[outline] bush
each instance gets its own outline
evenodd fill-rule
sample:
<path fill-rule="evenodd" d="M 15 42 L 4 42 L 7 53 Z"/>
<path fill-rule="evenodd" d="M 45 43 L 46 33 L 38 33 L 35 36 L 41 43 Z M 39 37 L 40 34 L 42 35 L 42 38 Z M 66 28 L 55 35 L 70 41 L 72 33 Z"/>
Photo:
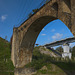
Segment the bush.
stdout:
<path fill-rule="evenodd" d="M 32 62 L 26 65 L 26 67 L 32 67 L 37 70 L 40 69 L 45 65 L 50 62 L 51 58 L 50 56 L 39 53 L 41 52 L 37 49 L 40 47 L 36 47 L 35 49 L 34 47 L 33 54 L 32 58 L 33 56 Z"/>

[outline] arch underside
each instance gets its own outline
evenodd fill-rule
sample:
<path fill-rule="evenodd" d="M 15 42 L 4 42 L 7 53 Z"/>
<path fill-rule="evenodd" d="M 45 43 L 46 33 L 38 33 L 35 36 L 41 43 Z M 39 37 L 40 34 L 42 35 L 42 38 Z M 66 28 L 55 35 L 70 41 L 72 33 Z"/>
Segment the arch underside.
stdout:
<path fill-rule="evenodd" d="M 71 13 L 71 4 L 70 4 L 70 0 L 67 0 L 65 1 L 65 0 L 63 0 L 63 2 L 62 2 L 61 6 L 67 5 L 65 6 L 65 7 L 62 7 L 62 9 L 65 9 L 66 6 L 67 11 L 65 12 L 65 10 L 63 10 L 61 11 L 58 4 L 58 1 L 57 2 L 55 2 L 51 6 L 53 8 L 53 10 L 52 9 L 50 11 L 52 11 L 51 14 L 50 13 L 47 15 L 45 14 L 45 12 L 43 14 L 45 14 L 45 15 L 43 15 L 41 16 L 41 14 L 40 15 L 41 17 L 35 19 L 34 22 L 29 26 L 29 28 L 27 29 L 27 31 L 24 36 L 23 36 L 22 43 L 21 43 L 21 47 L 23 48 L 23 47 L 29 48 L 29 46 L 34 46 L 35 42 L 36 41 L 37 37 L 39 35 L 40 31 L 44 28 L 44 26 L 46 26 L 49 22 L 53 21 L 53 20 L 60 19 L 70 30 L 71 31 L 71 25 L 73 24 L 71 23 L 71 14 L 70 14 Z M 63 2 L 66 4 L 63 4 Z M 53 12 L 55 12 L 55 14 Z M 51 14 L 53 14 L 51 15 Z M 55 14 L 57 14 L 55 15 Z M 27 41 L 27 40 L 29 40 Z M 54 11 L 53 10 L 54 10 Z M 60 10 L 60 11 L 59 10 Z M 49 11 L 48 11 L 49 12 Z M 50 15 L 49 15 L 50 14 Z M 29 41 L 29 42 L 28 41 Z"/>
<path fill-rule="evenodd" d="M 39 34 L 44 27 L 50 22 L 54 20 L 58 19 L 58 18 L 51 16 L 44 16 L 42 17 L 41 17 L 35 20 L 30 26 L 24 36 L 22 40 L 22 42 L 20 48 L 24 48 L 22 47 L 26 48 L 30 48 L 33 49 L 34 45 Z M 66 20 L 62 22 L 66 22 L 64 24 L 66 23 L 68 28 L 71 30 L 70 27 L 71 29 L 70 24 L 70 20 L 68 20 L 68 23 Z M 67 18 L 69 19 L 71 18 Z M 61 19 L 61 21 L 62 21 L 62 20 Z"/>
<path fill-rule="evenodd" d="M 63 12 L 62 9 L 63 8 L 59 8 L 61 7 L 56 3 L 51 4 L 57 7 L 56 8 L 52 6 L 49 7 L 49 4 L 46 6 L 46 8 L 44 8 L 43 8 L 30 18 L 29 21 L 25 22 L 23 26 L 22 24 L 22 26 L 17 29 L 20 29 L 20 32 L 17 32 L 15 37 L 17 37 L 15 41 L 14 42 L 16 43 L 17 47 L 16 49 L 14 46 L 13 50 L 15 51 L 16 50 L 15 54 L 13 51 L 14 56 L 13 59 L 15 64 L 15 60 L 18 67 L 22 67 L 26 65 L 27 63 L 31 62 L 32 58 L 32 53 L 34 46 L 35 43 L 38 36 L 40 32 L 44 27 L 45 26 L 50 22 L 54 20 L 59 19 L 72 31 L 71 29 L 72 25 L 71 20 L 71 14 L 68 12 L 69 10 L 67 12 Z M 23 30 L 24 25 L 25 27 L 28 25 L 25 26 L 25 25 L 27 22 L 29 27 L 27 27 L 26 30 Z M 22 38 L 21 36 L 22 33 Z M 46 10 L 46 9 L 47 8 L 47 11 Z M 22 32 L 21 30 L 22 28 Z M 18 41 L 18 45 L 17 43 Z M 19 40 L 20 39 L 22 40 Z M 16 59 L 17 58 L 19 59 Z"/>
<path fill-rule="evenodd" d="M 50 22 L 57 19 L 57 18 L 50 16 L 44 16 L 40 18 L 39 17 L 36 21 L 35 19 L 35 22 L 33 22 L 27 31 L 28 32 L 24 35 L 21 46 L 23 48 L 24 47 L 29 48 L 29 46 L 34 46 L 36 40 L 40 32 L 44 27 L 45 26 Z M 28 43 L 28 41 L 29 41 L 29 42 Z"/>

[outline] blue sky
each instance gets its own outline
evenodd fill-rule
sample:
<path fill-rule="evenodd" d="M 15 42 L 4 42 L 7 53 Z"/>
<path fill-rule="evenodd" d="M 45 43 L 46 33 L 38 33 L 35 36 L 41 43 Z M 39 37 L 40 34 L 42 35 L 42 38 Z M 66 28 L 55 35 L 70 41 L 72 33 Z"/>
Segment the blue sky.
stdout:
<path fill-rule="evenodd" d="M 31 12 L 32 12 L 33 9 L 39 8 L 40 3 L 44 0 L 32 0 L 34 1 L 30 0 L 0 0 L 0 37 L 5 38 L 5 36 L 7 36 L 7 40 L 10 41 L 10 39 L 13 33 L 13 27 L 18 26 L 24 21 L 28 18 L 28 14 Z M 52 42 L 56 40 L 64 39 L 65 38 L 69 37 L 73 37 L 72 33 L 71 33 L 64 23 L 62 22 L 58 19 L 59 20 L 55 20 L 46 25 L 42 30 L 39 35 L 36 41 L 36 43 L 40 44 L 41 45 Z"/>
<path fill-rule="evenodd" d="M 61 20 L 57 19 L 58 20 L 55 20 L 49 23 L 43 28 L 38 37 L 36 43 L 40 44 L 40 45 L 52 42 L 58 40 L 65 39 L 66 38 L 73 37 L 73 35 L 68 28 Z M 43 39 L 42 40 L 42 38 L 43 38 Z"/>
<path fill-rule="evenodd" d="M 28 14 L 31 12 L 32 12 L 33 9 L 36 9 L 43 0 L 32 0 L 34 1 L 30 0 L 0 0 L 0 36 L 4 38 L 5 38 L 5 36 L 9 37 L 6 39 L 10 41 L 10 37 L 11 37 L 13 32 L 13 28 L 14 26 L 18 26 L 24 21 L 28 18 Z"/>

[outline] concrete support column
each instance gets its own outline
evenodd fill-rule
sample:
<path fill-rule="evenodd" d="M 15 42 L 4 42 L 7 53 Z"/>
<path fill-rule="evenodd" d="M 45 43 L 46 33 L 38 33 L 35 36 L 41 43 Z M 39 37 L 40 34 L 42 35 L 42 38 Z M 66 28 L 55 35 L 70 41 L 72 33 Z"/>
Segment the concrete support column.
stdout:
<path fill-rule="evenodd" d="M 63 44 L 63 50 L 62 57 L 64 58 L 68 57 L 70 60 L 72 55 L 70 52 L 70 48 L 68 43 L 64 43 L 66 44 Z"/>

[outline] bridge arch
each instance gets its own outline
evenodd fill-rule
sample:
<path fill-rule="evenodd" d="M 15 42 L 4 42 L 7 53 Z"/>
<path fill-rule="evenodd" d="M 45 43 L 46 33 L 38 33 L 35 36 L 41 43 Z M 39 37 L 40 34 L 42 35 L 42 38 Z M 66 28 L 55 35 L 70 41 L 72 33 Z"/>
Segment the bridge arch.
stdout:
<path fill-rule="evenodd" d="M 28 29 L 23 38 L 21 45 L 22 49 L 24 47 L 28 47 L 29 46 L 29 42 L 30 42 L 30 45 L 34 46 L 36 40 L 41 30 L 50 22 L 57 19 L 57 18 L 50 16 L 45 16 L 41 17 L 35 20 Z M 26 46 L 24 46 L 25 44 L 26 42 Z M 29 41 L 28 43 L 27 40 L 29 40 Z M 31 40 L 30 38 L 31 36 Z"/>
<path fill-rule="evenodd" d="M 19 56 L 18 54 L 19 60 L 19 65 L 22 66 L 23 66 L 28 63 L 32 60 L 32 54 L 35 43 L 38 36 L 42 29 L 50 22 L 54 20 L 58 19 L 58 18 L 51 16 L 43 16 L 39 18 L 34 21 L 29 27 L 24 35 L 22 39 L 22 41 L 19 48 Z M 66 22 L 65 21 L 65 23 L 66 23 Z M 68 27 L 68 26 L 67 25 L 67 27 Z"/>
<path fill-rule="evenodd" d="M 61 10 L 63 10 L 62 7 L 62 1 L 60 0 L 50 0 L 52 1 L 48 3 L 44 6 L 36 13 L 27 20 L 19 27 L 18 28 L 14 28 L 13 33 L 12 49 L 12 60 L 15 67 L 17 68 L 25 66 L 27 63 L 31 62 L 32 58 L 32 53 L 34 46 L 36 40 L 40 32 L 43 28 L 45 26 L 50 22 L 54 20 L 59 19 L 70 29 L 71 32 L 72 30 L 71 16 L 70 12 L 69 14 L 67 10 L 66 12 L 68 13 L 63 13 L 65 12 Z M 55 6 L 57 7 L 54 7 Z"/>

